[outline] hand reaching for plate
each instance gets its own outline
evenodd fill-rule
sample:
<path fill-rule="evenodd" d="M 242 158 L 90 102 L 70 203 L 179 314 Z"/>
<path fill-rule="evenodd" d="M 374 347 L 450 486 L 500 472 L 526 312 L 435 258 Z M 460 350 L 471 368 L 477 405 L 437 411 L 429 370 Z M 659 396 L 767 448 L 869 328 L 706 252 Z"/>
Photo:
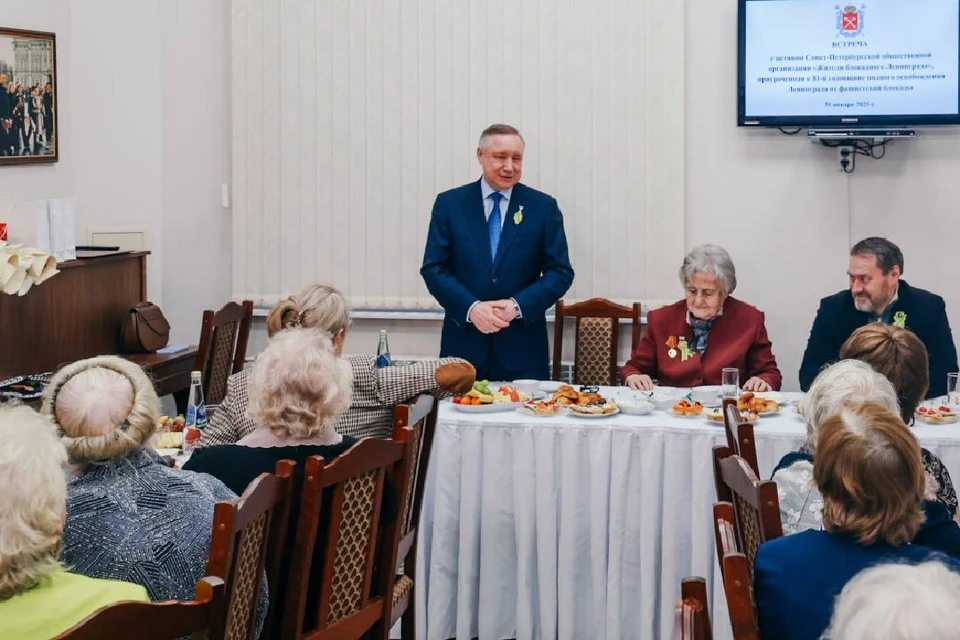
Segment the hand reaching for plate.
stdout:
<path fill-rule="evenodd" d="M 641 390 L 648 391 L 653 389 L 654 387 L 651 377 L 644 374 L 632 374 L 625 379 L 625 385 L 634 390 Z"/>
<path fill-rule="evenodd" d="M 764 392 L 773 391 L 772 387 L 767 382 L 756 376 L 749 379 L 743 384 L 743 391 Z"/>

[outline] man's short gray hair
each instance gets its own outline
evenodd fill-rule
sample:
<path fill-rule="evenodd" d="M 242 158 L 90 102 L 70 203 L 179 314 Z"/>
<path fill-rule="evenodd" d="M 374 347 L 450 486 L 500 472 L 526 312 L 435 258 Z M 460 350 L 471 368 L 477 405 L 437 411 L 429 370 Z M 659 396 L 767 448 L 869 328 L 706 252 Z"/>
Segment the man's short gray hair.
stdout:
<path fill-rule="evenodd" d="M 901 276 L 904 271 L 904 260 L 902 252 L 896 244 L 883 237 L 868 237 L 855 244 L 851 250 L 850 255 L 868 256 L 872 255 L 876 257 L 877 263 L 883 274 L 887 275 L 894 266 L 898 266 Z"/>
<path fill-rule="evenodd" d="M 710 244 L 705 244 L 694 248 L 686 255 L 679 272 L 681 282 L 685 287 L 695 274 L 711 275 L 716 277 L 725 296 L 732 294 L 736 287 L 737 283 L 735 267 L 733 262 L 726 250 L 719 246 Z"/>
<path fill-rule="evenodd" d="M 932 560 L 916 565 L 897 563 L 886 563 L 864 569 L 845 585 L 836 602 L 830 626 L 823 637 L 832 640 L 896 640 L 906 638 L 923 638 L 927 640 L 951 640 L 957 637 L 957 630 L 960 625 L 960 575 L 939 561 Z"/>
<path fill-rule="evenodd" d="M 876 371 L 868 364 L 862 361 L 849 359 L 840 361 L 823 370 L 813 382 L 803 401 L 803 412 L 807 425 L 807 437 L 806 446 L 812 454 L 815 450 L 820 426 L 829 418 L 840 413 L 847 403 L 857 405 L 869 401 L 878 404 L 899 417 L 900 412 L 896 391 L 889 379 Z"/>
<path fill-rule="evenodd" d="M 517 128 L 507 124 L 498 123 L 489 126 L 483 130 L 479 139 L 478 146 L 483 149 L 487 149 L 489 145 L 489 138 L 494 135 L 515 135 L 520 138 L 521 142 L 525 145 L 525 141 Z"/>

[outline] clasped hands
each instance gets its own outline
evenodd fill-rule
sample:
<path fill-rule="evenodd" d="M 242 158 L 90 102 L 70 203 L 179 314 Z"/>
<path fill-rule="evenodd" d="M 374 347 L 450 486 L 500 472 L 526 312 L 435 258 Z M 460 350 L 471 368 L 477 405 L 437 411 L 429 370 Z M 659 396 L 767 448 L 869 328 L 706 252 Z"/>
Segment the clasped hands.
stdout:
<path fill-rule="evenodd" d="M 517 314 L 514 302 L 508 299 L 491 301 L 482 301 L 473 306 L 469 315 L 470 322 L 480 331 L 485 334 L 495 333 L 507 327 Z"/>

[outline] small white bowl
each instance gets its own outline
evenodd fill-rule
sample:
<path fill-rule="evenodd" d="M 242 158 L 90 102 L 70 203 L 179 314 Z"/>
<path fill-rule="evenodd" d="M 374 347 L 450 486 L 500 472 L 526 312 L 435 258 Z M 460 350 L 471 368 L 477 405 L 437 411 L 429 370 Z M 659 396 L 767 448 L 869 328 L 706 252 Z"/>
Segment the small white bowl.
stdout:
<path fill-rule="evenodd" d="M 643 401 L 635 404 L 621 404 L 619 405 L 622 412 L 629 415 L 646 415 L 652 413 L 655 407 L 651 402 Z"/>
<path fill-rule="evenodd" d="M 541 383 L 539 380 L 529 379 L 522 379 L 518 380 L 515 380 L 510 384 L 519 391 L 523 392 L 532 397 L 541 389 Z"/>
<path fill-rule="evenodd" d="M 559 381 L 547 380 L 549 381 L 541 381 L 538 386 L 539 390 L 548 393 L 552 393 L 556 392 L 563 383 Z"/>
<path fill-rule="evenodd" d="M 721 387 L 717 385 L 706 385 L 692 388 L 692 397 L 694 401 L 706 406 L 717 406 L 721 404 L 720 399 L 720 391 Z"/>

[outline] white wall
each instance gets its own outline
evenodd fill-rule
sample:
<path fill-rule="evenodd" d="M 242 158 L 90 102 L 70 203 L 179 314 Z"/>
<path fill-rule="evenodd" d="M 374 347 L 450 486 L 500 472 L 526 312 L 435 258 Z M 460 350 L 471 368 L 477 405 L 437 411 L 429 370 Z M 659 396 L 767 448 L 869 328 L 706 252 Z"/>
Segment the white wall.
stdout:
<path fill-rule="evenodd" d="M 219 183 L 229 182 L 229 0 L 85 0 L 80 4 L 62 0 L 0 0 L 0 25 L 57 33 L 59 137 L 61 146 L 59 163 L 47 165 L 0 167 L 0 192 L 4 198 L 74 196 L 77 203 L 77 241 L 85 243 L 87 227 L 148 228 L 151 253 L 147 283 L 151 300 L 161 305 L 172 325 L 172 342 L 197 342 L 203 308 L 218 307 L 230 298 L 230 212 L 220 207 Z"/>
<path fill-rule="evenodd" d="M 692 0 L 686 15 L 686 247 L 710 241 L 727 247 L 737 264 L 739 284 L 737 295 L 767 313 L 767 324 L 787 389 L 798 389 L 797 372 L 819 298 L 846 287 L 847 252 L 854 242 L 869 235 L 886 235 L 900 246 L 905 255 L 905 276 L 911 283 L 944 295 L 955 324 L 960 321 L 960 295 L 951 263 L 960 228 L 957 206 L 960 194 L 960 132 L 922 132 L 916 140 L 891 144 L 884 160 L 859 159 L 854 174 L 841 173 L 836 151 L 810 143 L 804 136 L 736 129 L 736 3 Z"/>

